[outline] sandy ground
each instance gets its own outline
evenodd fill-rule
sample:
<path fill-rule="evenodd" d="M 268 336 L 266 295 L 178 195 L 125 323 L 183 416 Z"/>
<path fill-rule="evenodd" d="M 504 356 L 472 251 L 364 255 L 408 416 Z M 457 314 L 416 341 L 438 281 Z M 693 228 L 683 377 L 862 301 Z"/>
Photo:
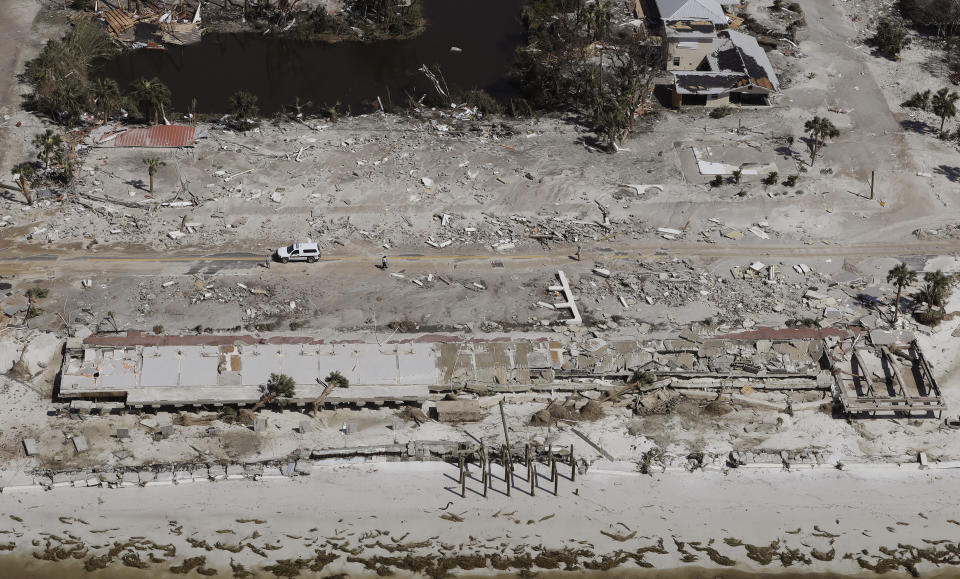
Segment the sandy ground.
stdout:
<path fill-rule="evenodd" d="M 13 82 L 21 72 L 25 58 L 25 53 L 34 49 L 38 39 L 34 34 L 33 22 L 40 9 L 39 2 L 32 0 L 2 0 L 0 7 L 4 15 L 0 22 L 0 47 L 0 78 L 5 79 L 0 85 L 0 167 L 7 171 L 7 167 L 13 164 L 7 158 L 14 141 L 11 137 L 12 127 L 20 117 L 20 93 L 17 89 L 17 83 Z"/>
<path fill-rule="evenodd" d="M 129 577 L 150 576 L 195 555 L 206 557 L 205 566 L 227 570 L 231 561 L 250 569 L 270 567 L 274 561 L 300 558 L 312 563 L 320 551 L 338 556 L 323 568 L 324 573 L 345 572 L 352 576 L 373 574 L 362 566 L 376 556 L 517 556 L 529 552 L 544 567 L 561 552 L 580 552 L 572 569 L 597 564 L 606 555 L 639 553 L 638 558 L 621 563 L 624 570 L 648 565 L 659 569 L 686 565 L 716 567 L 735 563 L 733 569 L 766 572 L 782 569 L 852 574 L 891 556 L 901 558 L 912 549 L 955 548 L 957 535 L 953 496 L 958 474 L 954 471 L 920 471 L 909 467 L 864 471 L 751 472 L 647 475 L 617 471 L 619 464 L 598 465 L 572 483 L 562 475 L 557 498 L 545 487 L 533 497 L 517 488 L 509 498 L 496 489 L 485 499 L 472 491 L 480 485 L 471 479 L 465 500 L 455 488 L 456 468 L 438 463 L 384 463 L 363 465 L 316 467 L 312 476 L 284 481 L 195 483 L 187 486 L 106 490 L 66 489 L 7 497 L 2 509 L 4 540 L 16 545 L 14 553 L 44 552 L 63 543 L 70 550 L 81 542 L 92 556 L 136 537 L 176 547 L 176 556 L 167 557 L 156 547 L 120 547 L 117 559 L 135 551 L 145 562 L 151 552 L 159 559 L 142 574 L 126 568 Z M 948 575 L 952 570 L 921 561 L 915 567 L 925 576 Z M 744 544 L 771 548 L 748 559 Z M 42 572 L 48 563 L 30 560 L 23 570 Z M 464 520 L 460 522 L 440 518 L 449 512 Z M 237 554 L 226 550 L 237 545 L 245 545 Z M 495 479 L 493 488 L 502 490 L 503 482 Z M 479 572 L 494 571 L 481 562 Z M 652 546 L 656 552 L 643 552 L 639 549 Z"/>

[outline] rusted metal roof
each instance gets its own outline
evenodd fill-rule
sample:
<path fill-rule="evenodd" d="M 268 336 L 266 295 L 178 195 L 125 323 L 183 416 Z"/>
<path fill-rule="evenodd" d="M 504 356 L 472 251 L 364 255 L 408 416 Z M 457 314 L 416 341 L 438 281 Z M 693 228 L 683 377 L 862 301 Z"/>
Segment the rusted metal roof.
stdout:
<path fill-rule="evenodd" d="M 109 141 L 103 142 L 103 146 L 124 147 L 186 147 L 194 145 L 195 133 L 195 126 L 187 125 L 160 125 L 151 127 L 130 129 L 125 131 Z"/>

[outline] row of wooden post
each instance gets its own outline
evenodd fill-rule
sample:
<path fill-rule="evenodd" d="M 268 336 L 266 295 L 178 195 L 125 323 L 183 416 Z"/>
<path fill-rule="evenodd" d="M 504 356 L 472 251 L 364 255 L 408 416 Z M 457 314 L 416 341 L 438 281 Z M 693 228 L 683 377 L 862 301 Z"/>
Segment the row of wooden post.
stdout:
<path fill-rule="evenodd" d="M 483 488 L 483 497 L 487 498 L 488 488 L 492 488 L 492 474 L 493 463 L 490 459 L 486 446 L 482 444 L 479 454 L 479 463 Z M 504 479 L 507 484 L 506 490 L 507 497 L 511 497 L 511 490 L 514 485 L 513 472 L 513 457 L 508 446 L 504 444 L 501 448 L 501 460 L 504 470 Z M 531 445 L 525 444 L 524 458 L 527 471 L 527 479 L 530 483 L 530 495 L 535 496 L 537 473 L 536 464 L 531 455 Z M 466 455 L 461 454 L 459 458 L 459 481 L 461 488 L 461 496 L 466 499 L 467 463 Z M 551 451 L 550 460 L 550 481 L 554 484 L 553 495 L 558 496 L 559 482 L 558 462 L 555 455 Z M 573 445 L 570 445 L 569 455 L 570 477 L 572 483 L 576 478 L 576 464 Z"/>

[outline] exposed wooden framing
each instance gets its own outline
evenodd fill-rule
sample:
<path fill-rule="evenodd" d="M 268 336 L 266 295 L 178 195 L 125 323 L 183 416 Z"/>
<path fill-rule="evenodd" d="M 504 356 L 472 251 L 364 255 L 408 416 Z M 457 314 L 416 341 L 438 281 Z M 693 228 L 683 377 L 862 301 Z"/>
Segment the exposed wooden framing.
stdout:
<path fill-rule="evenodd" d="M 852 356 L 857 365 L 857 377 L 862 378 L 867 386 L 867 392 L 869 396 L 875 396 L 875 389 L 873 385 L 873 382 L 862 359 L 859 354 L 859 351 L 854 347 L 852 351 Z"/>
<path fill-rule="evenodd" d="M 135 21 L 124 9 L 117 9 L 104 12 L 104 17 L 111 32 L 116 36 L 117 36 L 135 25 Z"/>
<path fill-rule="evenodd" d="M 573 433 L 585 441 L 589 445 L 599 452 L 604 458 L 612 462 L 614 459 L 610 454 L 597 444 L 592 441 L 583 433 L 576 429 L 571 429 Z"/>
<path fill-rule="evenodd" d="M 906 391 L 905 384 L 899 370 L 899 363 L 894 360 L 894 357 L 885 346 L 881 350 L 883 356 L 886 360 L 892 374 L 895 382 L 899 386 L 900 394 L 904 397 L 909 397 Z"/>
<path fill-rule="evenodd" d="M 839 369 L 832 358 L 828 357 L 835 384 L 839 391 L 840 399 L 844 412 L 848 414 L 868 414 L 875 417 L 879 413 L 904 414 L 908 416 L 918 413 L 935 413 L 939 417 L 946 406 L 939 388 L 927 362 L 915 340 L 910 346 L 914 357 L 906 359 L 912 360 L 920 374 L 919 381 L 916 385 L 917 395 L 910 394 L 907 389 L 907 384 L 900 370 L 900 364 L 895 355 L 886 347 L 877 347 L 872 350 L 878 357 L 888 365 L 889 378 L 895 386 L 896 396 L 884 395 L 889 391 L 878 392 L 858 348 L 854 345 L 849 351 L 850 359 L 856 363 L 857 371 L 852 374 Z M 862 380 L 867 386 L 865 395 L 855 394 L 855 383 L 851 386 L 847 381 Z M 843 356 L 847 354 L 840 345 L 840 351 Z M 841 374 L 850 375 L 849 379 L 842 378 Z M 919 395 L 923 391 L 928 395 Z"/>

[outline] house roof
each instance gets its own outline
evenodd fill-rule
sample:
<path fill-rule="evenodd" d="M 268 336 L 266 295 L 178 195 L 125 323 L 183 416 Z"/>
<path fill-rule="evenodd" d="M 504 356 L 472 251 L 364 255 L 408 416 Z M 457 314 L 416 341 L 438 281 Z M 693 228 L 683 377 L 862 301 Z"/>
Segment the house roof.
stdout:
<path fill-rule="evenodd" d="M 766 54 L 754 37 L 732 30 L 726 30 L 718 33 L 714 51 L 706 58 L 710 67 L 710 71 L 673 71 L 675 91 L 681 94 L 706 95 L 719 95 L 756 88 L 769 92 L 780 92 L 779 83 L 772 66 Z"/>
<path fill-rule="evenodd" d="M 734 30 L 726 30 L 719 33 L 715 50 L 708 58 L 711 70 L 717 72 L 734 72 L 744 74 L 752 85 L 773 92 L 779 92 L 779 83 L 774 70 L 765 52 L 759 45 L 755 38 Z"/>
<path fill-rule="evenodd" d="M 195 126 L 187 125 L 158 125 L 145 128 L 128 129 L 108 141 L 104 139 L 99 142 L 102 146 L 125 147 L 180 147 L 193 146 L 195 138 Z"/>
<path fill-rule="evenodd" d="M 686 20 L 706 20 L 719 25 L 726 25 L 728 20 L 718 0 L 655 0 L 660 17 L 663 21 Z"/>

